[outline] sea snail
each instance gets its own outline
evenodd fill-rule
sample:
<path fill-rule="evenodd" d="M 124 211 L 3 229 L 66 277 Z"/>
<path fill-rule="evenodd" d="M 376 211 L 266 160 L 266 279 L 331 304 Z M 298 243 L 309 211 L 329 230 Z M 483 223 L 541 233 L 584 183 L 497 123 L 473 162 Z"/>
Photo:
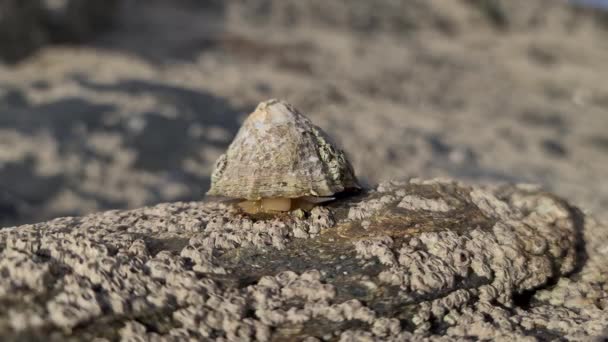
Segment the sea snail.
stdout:
<path fill-rule="evenodd" d="M 309 210 L 318 203 L 333 200 L 335 194 L 360 189 L 359 185 L 351 165 L 346 158 L 344 152 L 332 146 L 326 134 L 291 105 L 280 100 L 272 99 L 260 103 L 244 122 L 225 154 L 221 155 L 217 161 L 211 177 L 211 187 L 207 194 L 244 200 L 238 204 L 245 211 L 250 214 L 287 211 L 297 209 Z"/>

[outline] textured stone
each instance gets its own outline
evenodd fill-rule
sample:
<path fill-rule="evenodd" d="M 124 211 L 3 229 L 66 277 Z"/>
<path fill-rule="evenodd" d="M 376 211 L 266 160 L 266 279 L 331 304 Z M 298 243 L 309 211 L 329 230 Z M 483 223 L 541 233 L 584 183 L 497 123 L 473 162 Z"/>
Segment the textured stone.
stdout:
<path fill-rule="evenodd" d="M 608 324 L 607 300 L 608 230 L 555 196 L 522 186 L 478 187 L 440 179 L 427 181 L 387 182 L 373 190 L 319 207 L 308 214 L 290 213 L 254 219 L 243 215 L 229 203 L 199 202 L 165 204 L 129 211 L 113 211 L 81 217 L 65 217 L 43 223 L 0 229 L 0 305 L 0 338 L 4 340 L 33 338 L 90 340 L 95 337 L 128 340 L 191 340 L 209 339 L 235 341 L 258 340 L 338 340 L 342 341 L 491 339 L 496 340 L 544 340 L 549 339 L 586 340 L 604 335 Z M 425 198 L 435 203 L 449 203 L 450 210 L 430 210 Z"/>

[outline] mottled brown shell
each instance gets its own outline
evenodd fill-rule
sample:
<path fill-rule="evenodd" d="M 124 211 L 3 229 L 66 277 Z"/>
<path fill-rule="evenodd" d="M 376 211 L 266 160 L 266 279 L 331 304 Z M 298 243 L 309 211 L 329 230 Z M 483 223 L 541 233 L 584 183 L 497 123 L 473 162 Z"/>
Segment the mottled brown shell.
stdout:
<path fill-rule="evenodd" d="M 278 197 L 293 198 L 308 196 L 330 196 L 346 190 L 360 188 L 351 165 L 346 158 L 344 152 L 332 146 L 325 133 L 288 103 L 273 99 L 260 103 L 254 112 L 249 115 L 226 152 L 217 161 L 211 179 L 211 188 L 207 194 L 212 195 L 253 200 Z"/>

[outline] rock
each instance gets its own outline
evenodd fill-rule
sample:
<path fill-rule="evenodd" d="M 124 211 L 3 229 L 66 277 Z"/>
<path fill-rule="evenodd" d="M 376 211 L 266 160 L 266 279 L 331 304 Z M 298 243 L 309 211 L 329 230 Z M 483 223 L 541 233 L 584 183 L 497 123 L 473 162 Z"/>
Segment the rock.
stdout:
<path fill-rule="evenodd" d="M 25 57 L 44 45 L 50 43 L 59 43 L 82 42 L 110 25 L 116 13 L 119 1 L 114 0 L 98 2 L 83 0 L 7 0 L 0 3 L 0 58 L 9 62 L 15 62 Z"/>
<path fill-rule="evenodd" d="M 39 18 L 41 18 L 42 10 L 38 1 L 7 0 L 0 3 L 0 57 L 5 60 L 11 61 L 15 61 L 23 57 L 41 46 L 46 39 L 45 35 L 40 25 Z"/>
<path fill-rule="evenodd" d="M 0 340 L 36 339 L 59 340 L 123 339 L 178 340 L 190 339 L 255 340 L 424 340 L 428 339 L 585 340 L 604 335 L 608 324 L 608 302 L 605 295 L 608 284 L 608 230 L 561 199 L 528 186 L 471 186 L 446 179 L 414 180 L 407 182 L 388 182 L 355 197 L 341 199 L 304 215 L 296 213 L 262 217 L 244 217 L 231 203 L 197 202 L 164 204 L 128 211 L 112 211 L 80 217 L 65 217 L 42 223 L 0 229 Z"/>
<path fill-rule="evenodd" d="M 116 0 L 112 0 L 100 2 L 95 2 L 84 0 L 42 0 L 42 4 L 46 19 L 47 26 L 52 40 L 63 42 L 75 41 L 76 42 L 83 41 L 95 34 L 109 27 L 113 22 L 118 13 L 118 9 L 120 1 Z"/>

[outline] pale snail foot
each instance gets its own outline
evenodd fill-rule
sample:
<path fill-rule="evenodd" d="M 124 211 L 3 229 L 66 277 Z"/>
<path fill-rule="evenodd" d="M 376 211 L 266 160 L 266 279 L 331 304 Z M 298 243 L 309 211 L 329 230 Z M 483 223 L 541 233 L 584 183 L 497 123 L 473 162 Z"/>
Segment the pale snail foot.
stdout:
<path fill-rule="evenodd" d="M 246 200 L 236 204 L 247 214 L 272 213 L 285 212 L 300 209 L 307 211 L 311 211 L 317 204 L 333 200 L 333 197 L 310 197 L 292 198 L 265 198 L 257 200 Z"/>

